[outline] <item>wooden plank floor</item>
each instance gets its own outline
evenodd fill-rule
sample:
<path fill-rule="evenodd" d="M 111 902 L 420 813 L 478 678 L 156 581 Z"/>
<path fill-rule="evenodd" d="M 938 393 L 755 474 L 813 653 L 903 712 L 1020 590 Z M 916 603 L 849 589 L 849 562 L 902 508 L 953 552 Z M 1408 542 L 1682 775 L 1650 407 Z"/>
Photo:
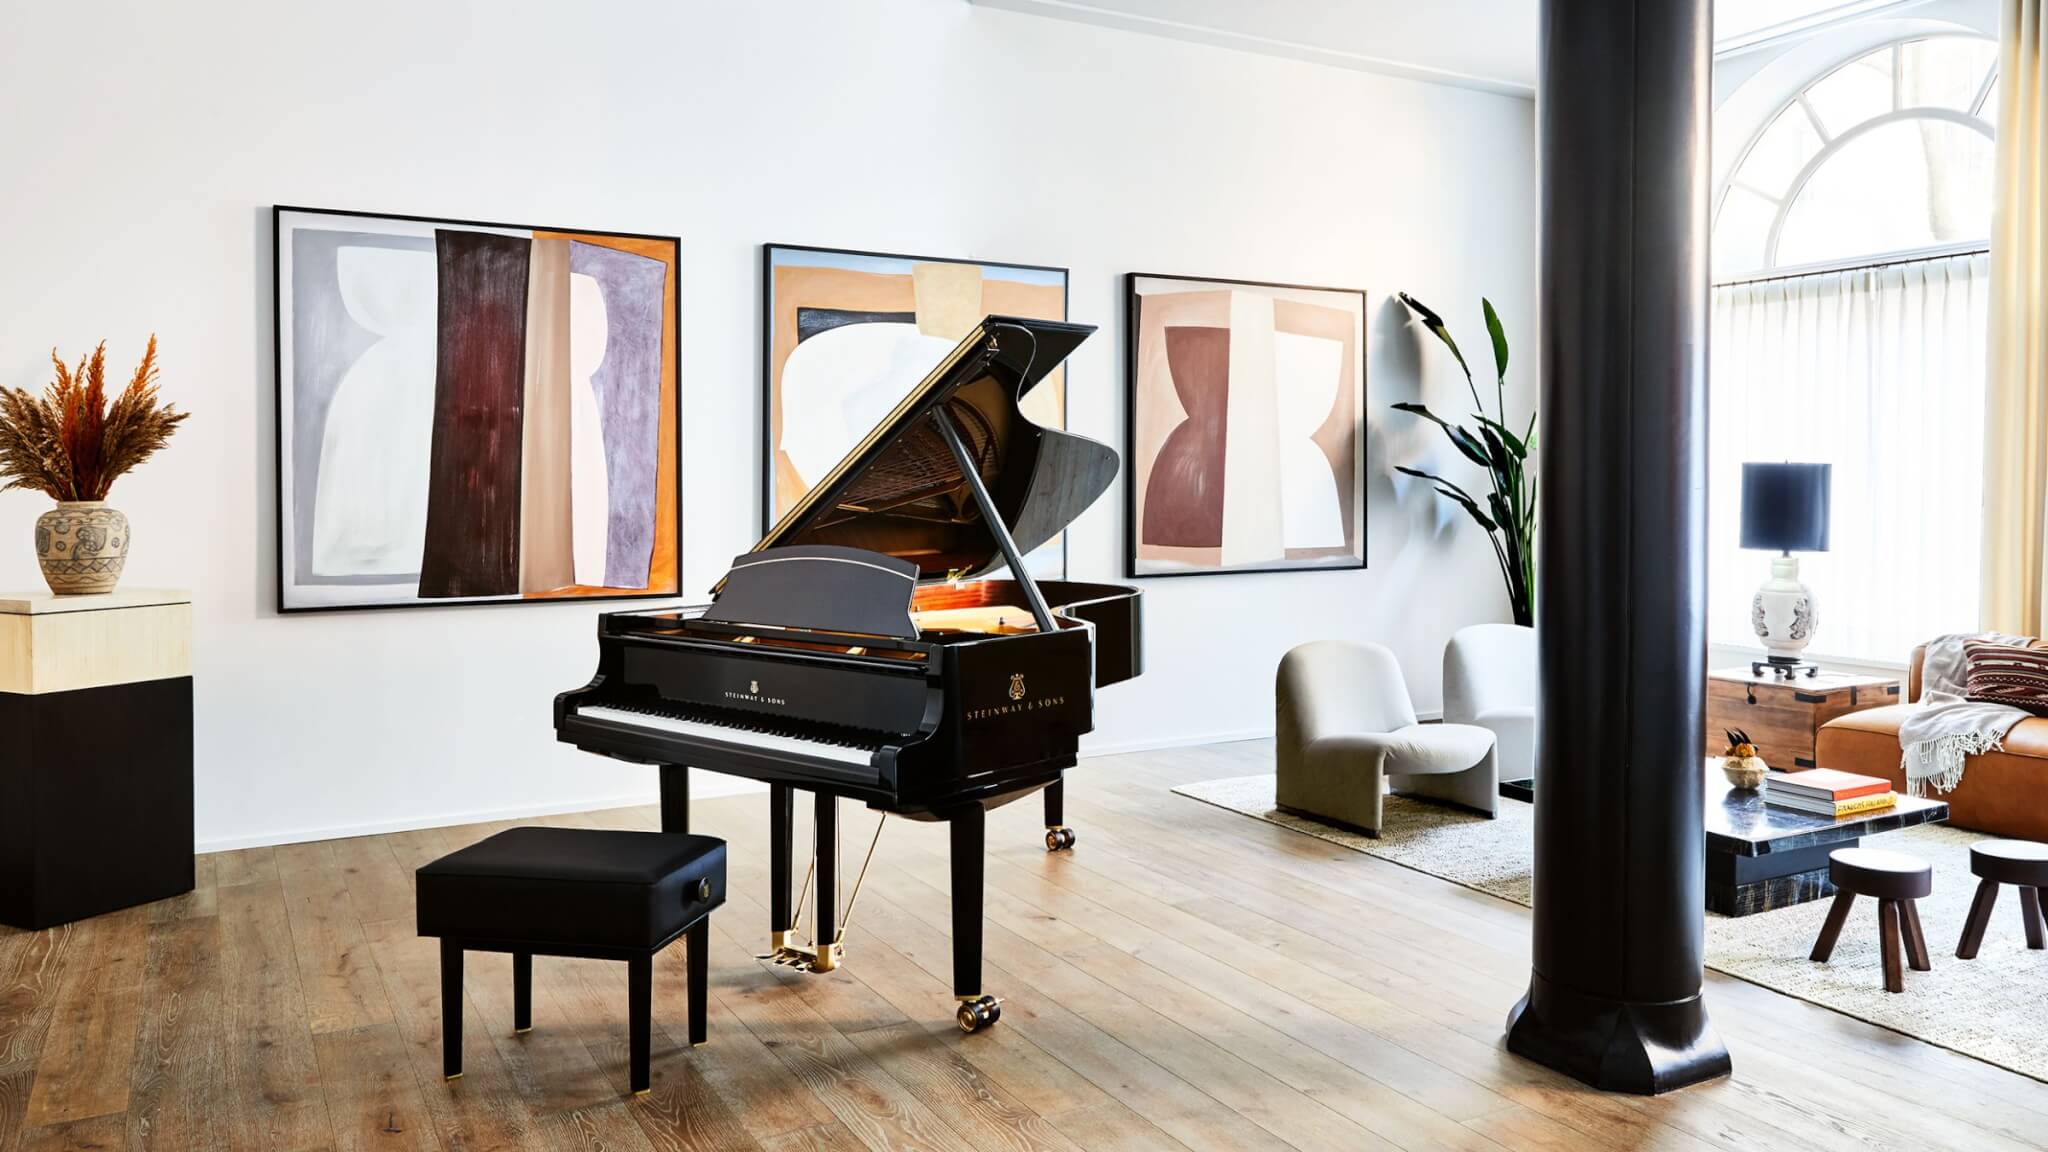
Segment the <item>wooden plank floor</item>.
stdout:
<path fill-rule="evenodd" d="M 700 802 L 695 827 L 732 841 L 733 897 L 713 922 L 710 1044 L 688 1049 L 681 947 L 657 964 L 653 1094 L 627 1097 L 623 965 L 536 958 L 534 1032 L 513 1035 L 509 957 L 470 957 L 464 1079 L 440 1079 L 437 947 L 413 935 L 411 870 L 503 826 L 474 826 L 203 856 L 198 890 L 176 900 L 35 934 L 0 928 L 0 1152 L 53 1149 L 209 1150 L 393 1149 L 1044 1150 L 1055 1152 L 1395 1149 L 2018 1149 L 2048 1147 L 2048 1086 L 1727 978 L 1709 977 L 1709 1009 L 1736 1061 L 1734 1078 L 1654 1099 L 1603 1096 L 1503 1052 L 1499 1031 L 1526 978 L 1528 915 L 1521 907 L 1170 794 L 1171 784 L 1265 770 L 1271 745 L 1258 742 L 1093 759 L 1070 776 L 1069 816 L 1081 839 L 1072 854 L 1044 854 L 1035 799 L 991 816 L 987 990 L 1006 998 L 1002 1023 L 970 1038 L 952 1026 L 944 829 L 891 820 L 852 920 L 846 968 L 826 976 L 798 975 L 753 959 L 766 934 L 765 800 L 755 795 Z M 582 826 L 653 827 L 651 808 L 548 820 Z M 842 819 L 848 870 L 857 865 L 872 818 L 849 804 Z"/>

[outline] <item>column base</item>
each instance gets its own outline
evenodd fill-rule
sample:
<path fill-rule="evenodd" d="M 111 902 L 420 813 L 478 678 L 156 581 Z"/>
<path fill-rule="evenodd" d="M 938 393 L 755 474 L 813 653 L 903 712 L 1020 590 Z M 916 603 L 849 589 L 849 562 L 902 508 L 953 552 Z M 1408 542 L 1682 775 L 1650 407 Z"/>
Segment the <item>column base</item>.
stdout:
<path fill-rule="evenodd" d="M 1532 971 L 1529 992 L 1508 1014 L 1506 1044 L 1511 1052 L 1564 1073 L 1602 1091 L 1655 1095 L 1731 1073 L 1731 1059 L 1708 1020 L 1699 994 L 1676 1002 L 1633 1003 L 1589 996 L 1554 985 Z"/>

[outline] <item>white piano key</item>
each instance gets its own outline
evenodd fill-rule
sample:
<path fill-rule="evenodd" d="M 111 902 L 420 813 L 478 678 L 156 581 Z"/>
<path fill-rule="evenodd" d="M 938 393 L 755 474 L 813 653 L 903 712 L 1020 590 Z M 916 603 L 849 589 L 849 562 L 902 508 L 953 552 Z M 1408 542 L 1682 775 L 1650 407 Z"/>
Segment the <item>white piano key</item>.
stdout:
<path fill-rule="evenodd" d="M 733 725 L 712 724 L 669 716 L 599 705 L 583 705 L 576 710 L 579 716 L 645 729 L 680 734 L 696 740 L 741 750 L 768 750 L 863 766 L 873 764 L 873 750 L 747 729 Z"/>

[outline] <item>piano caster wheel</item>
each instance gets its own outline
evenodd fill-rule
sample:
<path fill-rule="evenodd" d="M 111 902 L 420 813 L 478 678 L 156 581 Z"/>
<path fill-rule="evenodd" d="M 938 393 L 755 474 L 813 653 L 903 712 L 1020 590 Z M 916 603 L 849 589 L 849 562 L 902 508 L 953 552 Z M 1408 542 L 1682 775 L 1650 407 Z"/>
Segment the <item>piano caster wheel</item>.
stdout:
<path fill-rule="evenodd" d="M 1047 852 L 1054 852 L 1072 848 L 1075 842 L 1076 836 L 1073 828 L 1063 826 L 1047 828 L 1045 839 Z"/>
<path fill-rule="evenodd" d="M 955 1017 L 962 1032 L 970 1034 L 997 1022 L 1001 1016 L 1000 1002 L 994 997 L 983 995 L 976 998 L 960 1001 Z"/>

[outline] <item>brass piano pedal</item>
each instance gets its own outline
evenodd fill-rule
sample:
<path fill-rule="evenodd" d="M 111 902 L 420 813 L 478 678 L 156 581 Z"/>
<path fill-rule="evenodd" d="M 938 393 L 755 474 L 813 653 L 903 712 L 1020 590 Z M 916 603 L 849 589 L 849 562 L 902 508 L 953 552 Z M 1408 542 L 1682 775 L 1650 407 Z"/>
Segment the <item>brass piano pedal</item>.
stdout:
<path fill-rule="evenodd" d="M 1045 838 L 1047 852 L 1055 852 L 1072 848 L 1076 840 L 1075 830 L 1070 827 L 1062 825 L 1047 826 Z"/>
<path fill-rule="evenodd" d="M 1001 1016 L 1000 999 L 987 995 L 957 997 L 959 1002 L 956 1013 L 956 1021 L 963 1032 L 971 1034 L 997 1022 Z"/>
<path fill-rule="evenodd" d="M 832 971 L 843 962 L 843 944 L 835 943 L 828 945 L 804 945 L 774 941 L 771 945 L 772 951 L 757 956 L 758 960 L 767 961 L 799 971 L 818 973 Z"/>

